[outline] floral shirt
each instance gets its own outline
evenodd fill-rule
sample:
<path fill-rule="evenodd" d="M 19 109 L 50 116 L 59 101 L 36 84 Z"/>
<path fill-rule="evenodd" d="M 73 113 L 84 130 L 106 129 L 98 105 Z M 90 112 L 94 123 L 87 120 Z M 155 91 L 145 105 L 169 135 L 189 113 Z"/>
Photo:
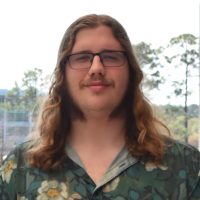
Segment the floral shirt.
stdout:
<path fill-rule="evenodd" d="M 193 147 L 178 142 L 174 142 L 167 147 L 163 163 L 157 166 L 150 162 L 140 161 L 132 157 L 125 148 L 120 152 L 98 184 L 96 185 L 88 175 L 76 153 L 72 149 L 68 148 L 67 152 L 68 156 L 62 169 L 51 173 L 29 166 L 24 160 L 22 156 L 28 145 L 24 143 L 20 145 L 11 152 L 4 161 L 0 169 L 0 199 L 3 200 L 111 200 L 109 199 L 119 200 L 200 200 L 200 152 Z"/>

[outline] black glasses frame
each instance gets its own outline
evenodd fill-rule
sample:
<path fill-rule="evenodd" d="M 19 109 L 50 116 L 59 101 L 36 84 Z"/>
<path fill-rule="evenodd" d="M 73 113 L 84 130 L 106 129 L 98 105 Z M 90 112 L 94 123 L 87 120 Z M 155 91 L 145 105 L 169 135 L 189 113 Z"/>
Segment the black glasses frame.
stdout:
<path fill-rule="evenodd" d="M 127 55 L 125 51 L 113 50 L 109 50 L 111 51 L 104 51 L 96 53 L 88 52 L 80 52 L 71 54 L 67 56 L 66 64 L 68 63 L 71 68 L 74 69 L 86 69 L 90 68 L 93 62 L 95 56 L 99 56 L 100 60 L 104 67 L 118 67 L 122 66 L 125 62 L 127 57 Z M 78 55 L 83 55 L 81 54 L 85 55 L 84 54 L 88 55 L 92 55 L 90 62 L 90 65 L 88 67 L 78 68 L 73 68 L 72 64 L 71 66 L 70 58 L 73 56 Z M 102 54 L 104 54 L 105 53 L 120 53 L 124 56 L 123 59 L 122 63 L 119 64 L 121 65 L 109 66 L 105 65 L 103 59 Z"/>

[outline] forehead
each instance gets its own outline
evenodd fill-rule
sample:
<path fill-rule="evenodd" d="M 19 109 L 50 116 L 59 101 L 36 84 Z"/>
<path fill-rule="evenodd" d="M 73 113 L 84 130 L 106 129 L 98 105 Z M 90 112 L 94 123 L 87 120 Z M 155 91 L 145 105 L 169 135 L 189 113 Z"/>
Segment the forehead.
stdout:
<path fill-rule="evenodd" d="M 123 50 L 120 43 L 115 37 L 112 32 L 111 28 L 107 27 L 109 26 L 102 25 L 100 25 L 94 28 L 86 28 L 82 29 L 78 32 L 76 36 L 74 45 L 72 49 L 72 53 L 78 51 L 99 51 L 109 49 L 119 50 Z"/>

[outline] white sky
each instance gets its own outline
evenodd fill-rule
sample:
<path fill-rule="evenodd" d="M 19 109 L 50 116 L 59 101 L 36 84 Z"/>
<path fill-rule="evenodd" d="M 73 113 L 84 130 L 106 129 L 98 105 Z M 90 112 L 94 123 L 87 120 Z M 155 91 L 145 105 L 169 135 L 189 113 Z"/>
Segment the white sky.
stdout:
<path fill-rule="evenodd" d="M 121 1 L 113 0 L 28 0 L 0 0 L 0 65 L 1 69 L 0 78 L 0 88 L 12 88 L 14 85 L 14 81 L 18 81 L 22 78 L 24 71 L 37 67 L 42 69 L 44 74 L 51 74 L 55 66 L 58 47 L 62 37 L 67 27 L 76 19 L 82 15 L 93 13 L 102 14 L 107 14 L 112 16 L 119 20 L 125 28 L 133 44 L 143 41 L 159 46 L 164 45 L 172 38 L 184 33 L 190 33 L 199 36 L 199 0 L 125 0 Z M 198 94 L 196 98 L 198 99 Z"/>

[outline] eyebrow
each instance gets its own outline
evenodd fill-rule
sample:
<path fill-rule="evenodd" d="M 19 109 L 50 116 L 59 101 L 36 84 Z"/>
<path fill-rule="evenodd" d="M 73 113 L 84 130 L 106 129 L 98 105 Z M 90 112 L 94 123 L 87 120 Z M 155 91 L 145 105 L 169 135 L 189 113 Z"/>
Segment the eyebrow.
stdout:
<path fill-rule="evenodd" d="M 70 54 L 74 54 L 87 53 L 94 53 L 107 52 L 111 52 L 115 51 L 113 52 L 118 51 L 125 51 L 121 49 L 102 49 L 102 50 L 98 52 L 94 52 L 90 50 L 87 50 L 77 51 Z"/>

